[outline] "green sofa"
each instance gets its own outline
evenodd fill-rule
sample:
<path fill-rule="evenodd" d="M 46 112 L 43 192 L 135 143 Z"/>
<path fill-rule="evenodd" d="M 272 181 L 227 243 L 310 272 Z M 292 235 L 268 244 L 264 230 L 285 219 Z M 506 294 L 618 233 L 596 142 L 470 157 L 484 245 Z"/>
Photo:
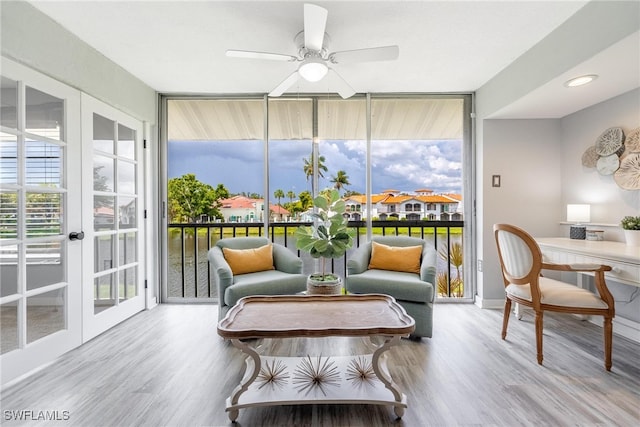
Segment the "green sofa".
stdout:
<path fill-rule="evenodd" d="M 219 307 L 218 318 L 222 319 L 231 307 L 235 305 L 241 297 L 256 295 L 284 295 L 295 294 L 306 290 L 306 284 L 307 276 L 302 274 L 302 260 L 284 246 L 277 244 L 273 244 L 273 260 L 275 269 L 244 274 L 234 275 L 223 254 L 222 248 L 239 249 L 245 249 L 258 248 L 270 243 L 268 239 L 261 237 L 222 238 L 209 250 L 208 255 L 212 276 L 218 292 L 218 303 Z"/>
<path fill-rule="evenodd" d="M 347 263 L 346 289 L 350 293 L 358 294 L 365 293 L 377 293 L 391 295 L 398 302 L 415 321 L 416 327 L 412 337 L 432 337 L 433 309 L 435 294 L 437 252 L 422 239 L 405 236 L 378 236 L 371 239 L 383 245 L 404 247 L 413 246 L 423 246 L 420 264 L 420 274 L 376 269 L 368 269 L 371 253 L 371 242 L 366 243 L 354 251 Z"/>

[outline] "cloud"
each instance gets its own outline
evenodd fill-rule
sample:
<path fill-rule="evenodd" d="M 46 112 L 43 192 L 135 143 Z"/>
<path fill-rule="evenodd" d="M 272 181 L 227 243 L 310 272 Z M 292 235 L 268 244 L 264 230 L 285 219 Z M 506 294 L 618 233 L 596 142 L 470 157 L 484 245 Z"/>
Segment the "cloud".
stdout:
<path fill-rule="evenodd" d="M 407 191 L 425 187 L 438 192 L 462 192 L 462 141 L 431 141 L 385 140 L 372 142 L 372 183 L 374 193 L 390 188 Z M 263 163 L 264 149 L 261 141 L 193 141 L 183 142 L 169 141 L 168 164 L 169 178 L 181 176 L 186 173 L 195 173 L 198 179 L 214 186 L 221 182 L 232 192 L 247 192 L 264 193 L 264 170 Z M 269 177 L 271 194 L 276 189 L 293 190 L 297 193 L 312 188 L 303 171 L 304 159 L 308 159 L 312 149 L 310 140 L 271 141 L 269 145 Z M 364 193 L 366 181 L 366 140 L 348 140 L 344 141 L 321 141 L 319 147 L 320 155 L 324 156 L 328 171 L 320 182 L 320 188 L 331 186 L 330 179 L 340 170 L 346 171 L 351 183 L 346 189 Z"/>

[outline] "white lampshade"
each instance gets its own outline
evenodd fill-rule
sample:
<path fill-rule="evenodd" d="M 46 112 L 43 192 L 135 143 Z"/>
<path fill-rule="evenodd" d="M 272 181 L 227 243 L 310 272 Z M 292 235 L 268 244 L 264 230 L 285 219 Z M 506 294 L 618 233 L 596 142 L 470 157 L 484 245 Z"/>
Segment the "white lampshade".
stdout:
<path fill-rule="evenodd" d="M 567 221 L 570 222 L 580 223 L 585 222 L 590 222 L 590 205 L 586 204 L 567 204 Z"/>
<path fill-rule="evenodd" d="M 302 78 L 310 82 L 315 82 L 319 81 L 324 78 L 328 71 L 328 68 L 324 61 L 320 58 L 314 57 L 307 57 L 298 68 L 298 72 Z"/>

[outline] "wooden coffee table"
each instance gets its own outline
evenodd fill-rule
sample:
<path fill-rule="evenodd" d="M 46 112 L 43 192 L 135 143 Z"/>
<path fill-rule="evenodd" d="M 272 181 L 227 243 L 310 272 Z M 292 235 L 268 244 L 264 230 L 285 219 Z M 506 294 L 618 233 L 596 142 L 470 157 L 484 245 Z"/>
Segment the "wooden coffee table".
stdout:
<path fill-rule="evenodd" d="M 329 295 L 255 296 L 242 298 L 218 324 L 218 333 L 247 355 L 245 374 L 226 402 L 226 410 L 231 421 L 237 420 L 239 409 L 256 406 L 307 404 L 325 403 L 329 404 L 350 403 L 392 405 L 397 417 L 401 418 L 407 405 L 406 395 L 401 392 L 390 376 L 383 353 L 415 329 L 415 322 L 391 296 L 377 294 L 359 295 Z M 305 357 L 286 357 L 262 355 L 246 339 L 256 338 L 333 337 L 382 337 L 382 344 L 377 345 L 371 340 L 372 354 L 352 356 L 335 356 L 309 355 Z"/>

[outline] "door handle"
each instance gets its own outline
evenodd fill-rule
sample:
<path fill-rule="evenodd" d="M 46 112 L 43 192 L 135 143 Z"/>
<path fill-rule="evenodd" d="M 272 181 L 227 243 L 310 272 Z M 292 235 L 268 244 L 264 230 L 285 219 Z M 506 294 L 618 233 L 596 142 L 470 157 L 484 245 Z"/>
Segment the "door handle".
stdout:
<path fill-rule="evenodd" d="M 69 233 L 69 239 L 73 241 L 74 240 L 83 240 L 84 238 L 84 232 L 82 231 L 78 232 L 73 232 Z"/>

